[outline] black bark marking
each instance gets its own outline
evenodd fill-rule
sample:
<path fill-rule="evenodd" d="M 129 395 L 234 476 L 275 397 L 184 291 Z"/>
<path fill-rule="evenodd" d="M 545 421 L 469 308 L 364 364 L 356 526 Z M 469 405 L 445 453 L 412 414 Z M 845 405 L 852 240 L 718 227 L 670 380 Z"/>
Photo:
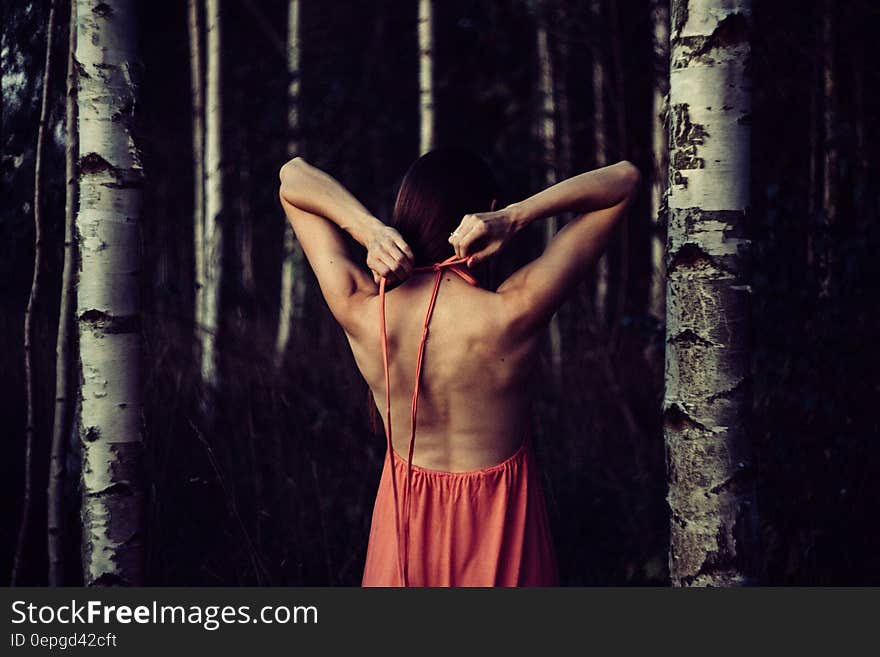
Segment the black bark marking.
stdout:
<path fill-rule="evenodd" d="M 705 39 L 701 47 L 691 53 L 691 57 L 698 57 L 705 54 L 714 49 L 727 47 L 749 41 L 749 22 L 743 14 L 737 12 L 730 14 L 721 21 L 709 37 Z"/>
<path fill-rule="evenodd" d="M 699 335 L 692 328 L 687 328 L 670 338 L 667 342 L 671 344 L 699 345 L 708 347 L 715 346 L 714 343 Z"/>
<path fill-rule="evenodd" d="M 91 325 L 95 328 L 99 328 L 105 332 L 110 334 L 133 333 L 140 331 L 141 327 L 141 319 L 139 315 L 117 316 L 95 309 L 90 309 L 80 314 L 78 319 Z"/>
<path fill-rule="evenodd" d="M 711 256 L 703 249 L 698 245 L 690 242 L 684 244 L 673 253 L 668 264 L 668 269 L 671 271 L 679 267 L 691 269 L 701 269 L 716 268 L 716 264 L 713 257 Z"/>
<path fill-rule="evenodd" d="M 107 3 L 102 2 L 95 6 L 92 10 L 94 14 L 103 18 L 111 18 L 114 12 L 112 8 Z"/>
<path fill-rule="evenodd" d="M 74 58 L 73 60 L 73 64 L 75 71 L 75 75 L 77 79 L 81 78 L 90 79 L 91 77 L 88 73 L 83 65 L 79 61 Z"/>
<path fill-rule="evenodd" d="M 128 580 L 114 573 L 104 573 L 91 582 L 89 586 L 98 587 L 106 587 L 129 586 L 132 584 Z"/>
<path fill-rule="evenodd" d="M 81 158 L 79 164 L 79 169 L 82 174 L 91 174 L 100 173 L 105 171 L 109 171 L 113 172 L 116 169 L 109 162 L 99 155 L 97 153 L 91 152 Z"/>
<path fill-rule="evenodd" d="M 116 167 L 97 153 L 91 152 L 81 158 L 78 165 L 79 171 L 82 175 L 108 172 L 115 180 L 101 183 L 107 187 L 121 189 L 138 189 L 144 186 L 144 176 L 142 170 L 136 167 L 128 169 Z"/>
<path fill-rule="evenodd" d="M 705 425 L 695 419 L 681 408 L 677 403 L 672 403 L 664 412 L 663 422 L 664 428 L 676 433 L 680 433 L 689 428 L 705 431 L 710 431 Z"/>
<path fill-rule="evenodd" d="M 673 104 L 672 111 L 672 166 L 674 170 L 685 169 L 697 169 L 704 168 L 704 160 L 697 156 L 697 146 L 703 144 L 705 139 L 709 134 L 703 125 L 692 123 L 689 114 L 689 103 Z"/>
<path fill-rule="evenodd" d="M 719 399 L 730 399 L 747 391 L 749 381 L 749 377 L 743 377 L 732 387 L 726 390 L 714 393 L 707 398 L 707 402 L 711 403 Z"/>
<path fill-rule="evenodd" d="M 98 491 L 92 491 L 88 493 L 88 497 L 97 498 L 112 496 L 131 496 L 135 494 L 133 489 L 130 483 L 126 481 L 119 481 L 121 482 L 116 482 L 105 488 Z"/>
<path fill-rule="evenodd" d="M 111 316 L 103 312 L 96 309 L 91 309 L 84 312 L 80 315 L 80 320 L 90 323 L 96 324 L 97 323 L 108 320 Z"/>
<path fill-rule="evenodd" d="M 111 115 L 111 122 L 128 122 L 133 117 L 135 106 L 133 100 L 129 100 L 119 107 L 118 110 Z"/>
<path fill-rule="evenodd" d="M 687 67 L 695 60 L 704 58 L 707 63 L 712 61 L 710 55 L 713 50 L 726 48 L 748 42 L 750 29 L 749 20 L 742 13 L 732 13 L 719 22 L 714 31 L 709 36 L 699 35 L 677 38 L 677 44 L 681 52 L 673 61 L 673 67 L 677 69 Z"/>
<path fill-rule="evenodd" d="M 689 0 L 679 0 L 676 2 L 673 0 L 672 9 L 673 39 L 680 33 L 687 22 L 689 13 Z"/>
<path fill-rule="evenodd" d="M 88 442 L 94 442 L 100 438 L 100 431 L 98 427 L 89 427 L 85 433 L 85 440 Z"/>
<path fill-rule="evenodd" d="M 712 231 L 718 231 L 718 223 L 722 224 L 721 230 L 724 241 L 732 240 L 745 240 L 748 233 L 748 213 L 742 210 L 716 210 L 708 211 L 697 208 L 675 209 L 671 218 L 672 225 L 676 226 L 685 239 L 695 239 L 695 235 L 706 231 L 705 225 L 707 221 L 712 222 Z M 712 267 L 719 272 L 725 272 L 739 280 L 748 275 L 748 257 L 749 241 L 738 244 L 737 253 L 710 254 L 692 242 L 685 242 L 678 250 L 667 254 L 667 271 L 671 272 L 679 264 L 693 268 L 699 266 Z"/>

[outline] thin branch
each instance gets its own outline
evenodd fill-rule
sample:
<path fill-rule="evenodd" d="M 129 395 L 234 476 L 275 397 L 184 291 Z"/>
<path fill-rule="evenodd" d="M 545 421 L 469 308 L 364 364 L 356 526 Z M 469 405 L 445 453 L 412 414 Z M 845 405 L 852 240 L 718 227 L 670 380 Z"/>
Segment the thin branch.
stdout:
<path fill-rule="evenodd" d="M 60 586 L 64 584 L 65 575 L 63 551 L 63 486 L 66 475 L 66 448 L 70 421 L 72 381 L 70 374 L 72 321 L 76 300 L 74 281 L 77 253 L 74 235 L 77 184 L 76 177 L 76 154 L 77 146 L 76 123 L 76 71 L 74 61 L 76 34 L 76 3 L 71 1 L 68 40 L 67 82 L 65 116 L 66 132 L 65 164 L 66 189 L 64 257 L 58 331 L 56 346 L 56 384 L 55 409 L 50 457 L 50 472 L 47 493 L 47 527 L 48 581 L 50 586 Z"/>
<path fill-rule="evenodd" d="M 22 508 L 10 581 L 13 587 L 18 584 L 30 520 L 32 501 L 32 484 L 33 438 L 35 421 L 34 396 L 34 356 L 32 348 L 34 341 L 34 314 L 40 294 L 41 273 L 43 266 L 43 211 L 42 200 L 43 154 L 49 117 L 48 100 L 50 91 L 53 38 L 55 24 L 56 0 L 51 0 L 47 27 L 46 48 L 40 118 L 38 131 L 35 161 L 34 206 L 35 250 L 32 284 L 24 321 L 24 341 L 26 401 L 25 450 L 25 476 Z"/>

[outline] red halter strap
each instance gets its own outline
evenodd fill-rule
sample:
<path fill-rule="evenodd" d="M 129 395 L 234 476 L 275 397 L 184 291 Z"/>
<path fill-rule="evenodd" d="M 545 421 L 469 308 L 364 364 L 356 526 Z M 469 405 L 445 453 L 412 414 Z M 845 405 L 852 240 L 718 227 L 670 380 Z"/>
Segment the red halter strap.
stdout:
<path fill-rule="evenodd" d="M 473 276 L 458 266 L 466 262 L 467 258 L 457 258 L 453 256 L 443 261 L 426 267 L 414 268 L 414 272 L 436 271 L 436 275 L 432 292 L 425 317 L 423 331 L 419 346 L 414 388 L 411 406 L 411 434 L 409 444 L 407 463 L 406 494 L 404 501 L 405 523 L 401 547 L 401 535 L 399 505 L 392 439 L 391 420 L 391 399 L 387 336 L 385 314 L 386 280 L 383 276 L 379 283 L 379 296 L 380 326 L 386 393 L 386 422 L 387 454 L 391 475 L 395 512 L 395 525 L 398 549 L 398 565 L 403 586 L 408 586 L 408 552 L 412 462 L 414 450 L 420 378 L 428 330 L 442 278 L 443 269 L 449 269 L 457 274 L 471 285 L 476 285 L 477 281 Z"/>

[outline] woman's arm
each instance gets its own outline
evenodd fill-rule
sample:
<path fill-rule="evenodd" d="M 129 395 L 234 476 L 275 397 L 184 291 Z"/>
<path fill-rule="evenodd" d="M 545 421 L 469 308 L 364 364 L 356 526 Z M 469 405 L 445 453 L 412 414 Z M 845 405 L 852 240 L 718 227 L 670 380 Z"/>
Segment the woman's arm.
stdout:
<path fill-rule="evenodd" d="M 336 319 L 348 330 L 357 311 L 355 301 L 375 294 L 377 277 L 386 276 L 390 281 L 403 280 L 411 272 L 413 259 L 409 248 L 397 231 L 385 225 L 368 211 L 357 199 L 332 177 L 307 163 L 304 159 L 297 157 L 286 163 L 280 170 L 279 198 L 286 215 L 319 282 L 323 294 Z M 347 245 L 339 229 L 349 233 L 354 239 L 368 250 L 367 263 L 373 274 L 373 280 L 350 258 Z"/>
<path fill-rule="evenodd" d="M 368 250 L 367 264 L 378 276 L 387 276 L 391 281 L 404 279 L 412 270 L 413 255 L 409 247 L 398 232 L 375 217 L 347 190 L 331 176 L 306 162 L 302 157 L 297 157 L 284 164 L 280 173 L 282 195 L 288 203 L 309 213 L 327 218 L 347 233 Z"/>
<path fill-rule="evenodd" d="M 605 246 L 614 226 L 623 215 L 640 181 L 640 172 L 631 162 L 623 161 L 616 164 L 580 174 L 556 184 L 524 200 L 510 205 L 500 211 L 467 215 L 450 239 L 459 257 L 472 256 L 474 262 L 478 262 L 498 251 L 517 232 L 532 222 L 565 212 L 581 213 L 579 217 L 569 223 L 554 237 L 541 256 L 511 275 L 498 289 L 512 331 L 520 337 L 526 337 L 547 323 L 572 287 L 598 258 Z"/>
<path fill-rule="evenodd" d="M 522 201 L 511 204 L 501 210 L 466 215 L 449 240 L 459 258 L 470 255 L 469 264 L 474 266 L 502 248 L 514 234 L 532 222 L 566 212 L 586 213 L 612 207 L 623 200 L 630 194 L 637 183 L 640 175 L 637 168 L 627 161 L 583 173 L 560 182 Z"/>

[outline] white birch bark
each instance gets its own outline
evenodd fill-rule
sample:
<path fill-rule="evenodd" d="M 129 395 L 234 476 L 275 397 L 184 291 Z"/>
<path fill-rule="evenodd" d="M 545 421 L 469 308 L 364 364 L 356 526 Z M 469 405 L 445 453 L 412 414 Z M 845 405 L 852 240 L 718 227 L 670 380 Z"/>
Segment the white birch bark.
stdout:
<path fill-rule="evenodd" d="M 745 261 L 751 246 L 745 231 L 745 215 L 749 207 L 751 82 L 748 72 L 751 0 L 673 0 L 671 20 L 670 123 L 670 205 L 667 244 L 667 294 L 664 423 L 668 486 L 667 500 L 671 511 L 670 575 L 673 586 L 725 586 L 755 583 L 756 508 L 753 466 L 746 421 L 749 406 L 748 313 L 751 293 Z"/>
<path fill-rule="evenodd" d="M 206 34 L 206 90 L 205 145 L 204 290 L 201 353 L 202 382 L 210 386 L 216 386 L 218 382 L 217 341 L 219 311 L 223 269 L 223 227 L 221 223 L 223 208 L 222 151 L 221 23 L 221 0 L 206 0 L 205 10 Z"/>
<path fill-rule="evenodd" d="M 280 310 L 275 352 L 275 363 L 277 367 L 281 366 L 294 327 L 303 319 L 306 288 L 305 277 L 305 258 L 301 246 L 297 240 L 291 226 L 285 220 L 284 235 L 284 251 L 282 267 Z M 287 49 L 289 82 L 288 91 L 288 154 L 290 158 L 303 153 L 300 138 L 300 97 L 301 81 L 300 58 L 300 22 L 299 18 L 300 0 L 289 0 L 288 19 L 288 45 Z"/>
<path fill-rule="evenodd" d="M 601 44 L 595 42 L 593 50 L 593 73 L 592 77 L 593 95 L 593 116 L 595 159 L 597 168 L 607 165 L 608 157 L 606 135 L 605 96 L 605 69 Z M 600 325 L 605 326 L 609 285 L 609 258 L 606 249 L 598 258 L 596 274 L 595 297 L 594 301 L 596 315 Z M 596 33 L 601 33 L 600 27 L 603 23 L 602 0 L 592 0 L 591 11 Z"/>
<path fill-rule="evenodd" d="M 77 416 L 82 448 L 82 562 L 85 585 L 137 585 L 143 581 L 144 529 L 142 470 L 141 327 L 139 288 L 141 264 L 140 228 L 143 175 L 138 148 L 132 138 L 131 123 L 136 101 L 136 89 L 132 74 L 137 58 L 136 0 L 77 0 L 76 58 L 78 62 L 79 206 L 76 222 L 80 267 L 76 316 L 79 342 L 80 388 Z"/>
<path fill-rule="evenodd" d="M 537 51 L 539 70 L 540 110 L 538 117 L 538 125 L 544 158 L 544 183 L 547 188 L 557 182 L 556 113 L 554 97 L 554 83 L 553 64 L 548 41 L 547 26 L 547 4 L 544 0 L 538 4 L 537 21 Z M 551 319 L 548 330 L 550 349 L 551 367 L 555 383 L 560 387 L 562 382 L 562 341 L 558 311 Z M 558 220 L 556 216 L 545 219 L 545 247 L 554 237 L 558 228 Z"/>
<path fill-rule="evenodd" d="M 188 24 L 190 55 L 191 103 L 193 146 L 193 228 L 195 314 L 195 344 L 197 348 L 197 356 L 201 358 L 204 317 L 205 267 L 205 213 L 204 86 L 202 63 L 202 25 L 199 0 L 188 0 Z"/>
<path fill-rule="evenodd" d="M 434 130 L 434 101 L 433 78 L 433 13 L 432 0 L 419 0 L 418 11 L 419 80 L 420 98 L 420 153 L 423 154 L 433 148 L 435 143 Z"/>
<path fill-rule="evenodd" d="M 653 226 L 651 241 L 651 275 L 649 295 L 649 313 L 659 320 L 663 320 L 665 316 L 665 265 L 664 260 L 665 242 L 664 219 L 660 216 L 668 185 L 668 152 L 666 122 L 668 90 L 669 32 L 669 14 L 667 0 L 652 0 L 653 46 L 654 75 L 651 117 L 653 164 L 651 187 L 650 209 Z M 659 62 L 663 64 L 662 69 L 655 66 Z"/>
<path fill-rule="evenodd" d="M 66 200 L 65 208 L 64 257 L 56 350 L 56 389 L 52 439 L 50 451 L 50 467 L 47 491 L 47 534 L 48 586 L 63 586 L 65 581 L 63 518 L 63 486 L 67 475 L 66 464 L 73 386 L 71 371 L 73 313 L 76 303 L 75 273 L 76 255 L 74 239 L 76 203 L 76 158 L 77 154 L 76 119 L 76 69 L 74 63 L 76 36 L 76 3 L 71 3 L 68 38 L 67 89 L 65 108 L 65 130 L 66 134 L 65 157 Z"/>

